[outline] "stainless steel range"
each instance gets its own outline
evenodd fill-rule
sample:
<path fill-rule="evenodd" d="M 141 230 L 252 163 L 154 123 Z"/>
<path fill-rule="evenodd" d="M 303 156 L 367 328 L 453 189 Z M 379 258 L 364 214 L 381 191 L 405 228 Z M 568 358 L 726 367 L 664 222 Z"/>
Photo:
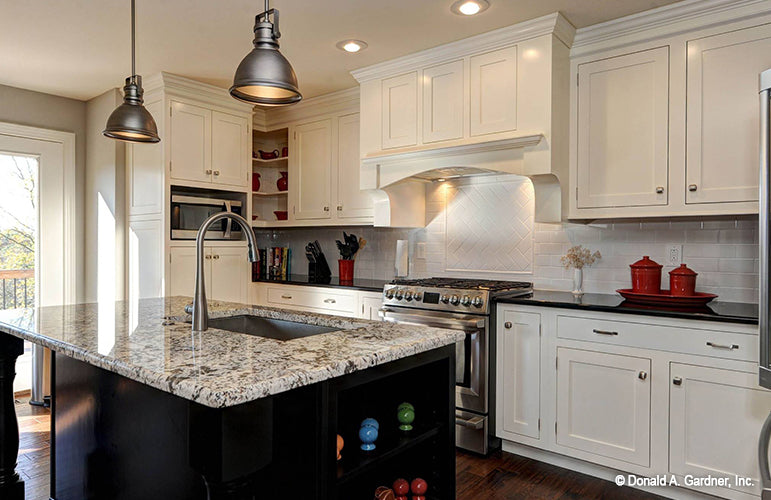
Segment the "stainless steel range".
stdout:
<path fill-rule="evenodd" d="M 380 317 L 387 321 L 462 330 L 466 333 L 465 340 L 456 344 L 456 442 L 458 447 L 486 455 L 494 442 L 494 406 L 490 391 L 494 369 L 492 362 L 494 358 L 495 322 L 491 320 L 492 304 L 497 298 L 526 295 L 532 293 L 532 283 L 522 282 L 444 278 L 427 278 L 429 279 L 396 280 L 384 287 Z"/>

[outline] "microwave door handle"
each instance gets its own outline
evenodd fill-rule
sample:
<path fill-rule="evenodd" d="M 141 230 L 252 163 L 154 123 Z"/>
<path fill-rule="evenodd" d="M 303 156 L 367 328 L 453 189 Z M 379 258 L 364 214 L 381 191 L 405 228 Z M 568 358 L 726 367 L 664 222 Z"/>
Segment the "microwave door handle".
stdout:
<path fill-rule="evenodd" d="M 231 239 L 232 222 L 232 218 L 225 219 L 225 224 L 224 239 Z M 224 202 L 224 212 L 232 212 L 232 209 L 230 201 L 226 200 Z"/>

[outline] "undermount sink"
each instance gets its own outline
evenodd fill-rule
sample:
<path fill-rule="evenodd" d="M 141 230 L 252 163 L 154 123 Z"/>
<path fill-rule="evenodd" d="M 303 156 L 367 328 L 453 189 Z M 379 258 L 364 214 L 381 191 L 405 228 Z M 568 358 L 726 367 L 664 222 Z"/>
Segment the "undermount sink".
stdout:
<path fill-rule="evenodd" d="M 284 341 L 317 335 L 338 330 L 339 329 L 290 321 L 271 319 L 257 316 L 245 315 L 239 315 L 217 318 L 209 318 L 208 327 L 223 330 Z"/>

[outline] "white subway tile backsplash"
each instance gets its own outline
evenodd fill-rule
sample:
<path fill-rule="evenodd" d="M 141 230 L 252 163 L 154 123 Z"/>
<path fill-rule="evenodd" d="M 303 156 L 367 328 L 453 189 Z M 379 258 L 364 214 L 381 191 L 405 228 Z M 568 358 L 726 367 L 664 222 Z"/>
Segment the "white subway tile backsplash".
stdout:
<path fill-rule="evenodd" d="M 308 241 L 319 239 L 335 276 L 337 272 L 337 250 L 333 240 L 342 238 L 342 230 L 368 239 L 368 245 L 357 258 L 356 275 L 363 278 L 393 279 L 396 239 L 409 239 L 411 248 L 410 271 L 413 277 L 451 275 L 532 281 L 537 288 L 563 290 L 572 289 L 572 271 L 563 269 L 560 260 L 570 246 L 579 245 L 602 252 L 602 259 L 584 271 L 584 289 L 591 293 L 613 293 L 617 289 L 630 287 L 630 265 L 645 254 L 664 265 L 667 244 L 683 244 L 683 261 L 698 273 L 697 290 L 718 294 L 723 301 L 757 302 L 758 288 L 757 216 L 605 221 L 588 224 L 563 223 L 559 224 L 533 223 L 532 187 L 520 178 L 502 177 L 498 180 L 484 182 L 432 183 L 427 186 L 427 227 L 414 229 L 359 227 L 333 228 L 300 228 L 256 232 L 261 245 L 292 247 L 294 271 L 303 275 L 307 266 L 303 248 Z M 412 253 L 417 241 L 426 243 L 426 259 L 414 259 Z M 668 271 L 674 267 L 668 266 L 663 269 L 662 286 L 668 288 Z M 461 191 L 462 204 L 449 207 Z M 459 219 L 447 221 L 449 212 L 458 215 Z M 518 224 L 507 224 L 516 217 Z"/>

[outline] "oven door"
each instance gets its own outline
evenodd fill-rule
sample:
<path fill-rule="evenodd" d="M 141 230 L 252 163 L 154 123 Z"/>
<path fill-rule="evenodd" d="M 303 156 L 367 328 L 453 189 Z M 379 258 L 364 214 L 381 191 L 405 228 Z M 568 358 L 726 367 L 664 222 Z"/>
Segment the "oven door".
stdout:
<path fill-rule="evenodd" d="M 456 343 L 456 406 L 460 409 L 484 414 L 488 413 L 488 359 L 489 351 L 488 334 L 489 318 L 484 316 L 406 309 L 383 306 L 379 314 L 383 320 L 402 324 L 410 324 L 464 331 L 465 340 Z"/>

